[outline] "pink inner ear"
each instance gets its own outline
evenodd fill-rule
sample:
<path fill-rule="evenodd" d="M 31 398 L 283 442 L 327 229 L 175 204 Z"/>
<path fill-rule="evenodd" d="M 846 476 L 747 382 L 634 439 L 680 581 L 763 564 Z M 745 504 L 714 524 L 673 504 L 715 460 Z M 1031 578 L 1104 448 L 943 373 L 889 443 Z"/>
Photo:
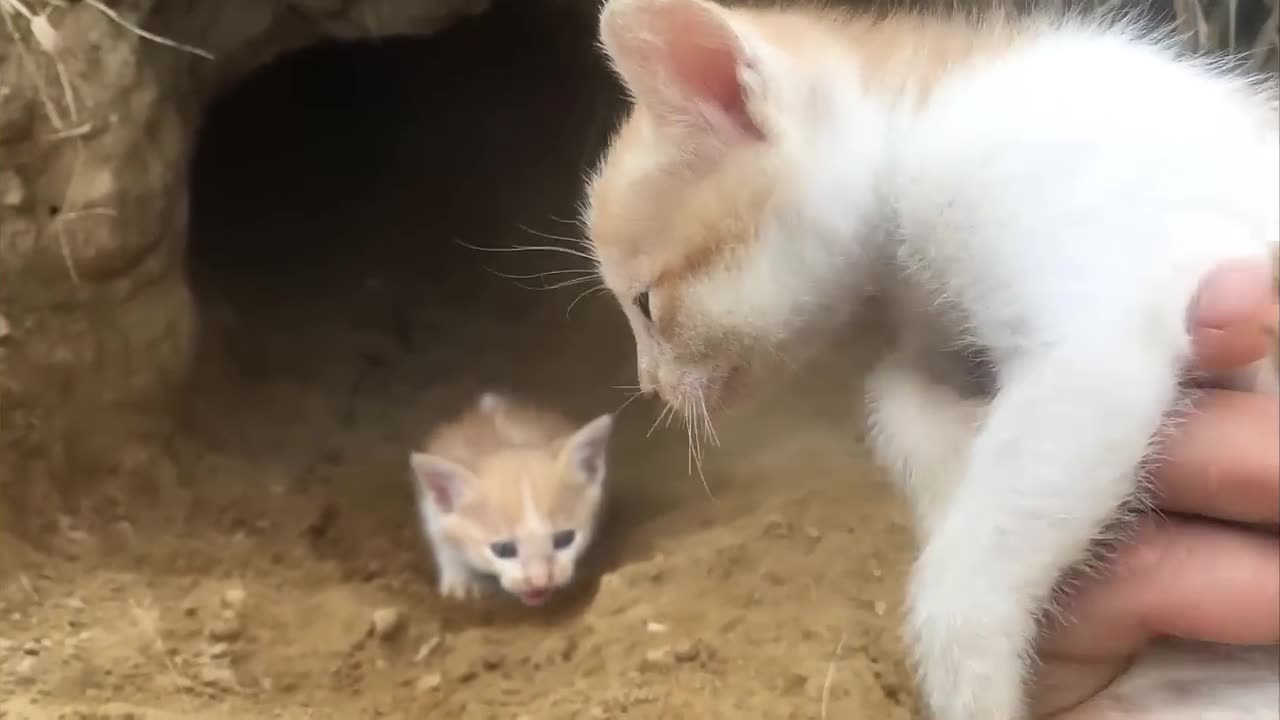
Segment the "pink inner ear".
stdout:
<path fill-rule="evenodd" d="M 419 476 L 422 482 L 440 510 L 444 512 L 450 512 L 454 509 L 455 499 L 452 492 L 452 486 L 447 475 L 436 472 Z"/>
<path fill-rule="evenodd" d="M 687 86 L 690 96 L 697 98 L 703 104 L 722 114 L 737 130 L 758 136 L 758 129 L 748 110 L 746 95 L 738 73 L 740 61 L 736 38 L 708 38 L 716 45 L 706 44 L 700 37 L 678 37 L 679 44 L 669 49 L 672 56 L 670 60 L 678 75 L 678 81 Z"/>
<path fill-rule="evenodd" d="M 413 459 L 411 463 L 414 474 L 417 480 L 427 492 L 440 510 L 444 512 L 451 512 L 456 505 L 458 493 L 462 479 L 458 477 L 454 469 L 443 463 L 431 460 Z"/>
<path fill-rule="evenodd" d="M 740 77 L 741 66 L 746 62 L 740 38 L 718 8 L 698 0 L 632 0 L 618 3 L 602 20 L 602 37 L 620 72 L 640 103 L 667 119 L 679 124 L 711 122 L 713 131 L 729 130 L 754 137 L 763 135 L 749 112 L 747 94 Z"/>

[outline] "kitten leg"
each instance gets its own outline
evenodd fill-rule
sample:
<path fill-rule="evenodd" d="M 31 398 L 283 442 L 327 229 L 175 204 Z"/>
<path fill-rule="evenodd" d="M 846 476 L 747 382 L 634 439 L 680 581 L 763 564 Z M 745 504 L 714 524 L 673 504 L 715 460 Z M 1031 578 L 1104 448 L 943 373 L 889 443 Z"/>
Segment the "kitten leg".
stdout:
<path fill-rule="evenodd" d="M 904 491 L 914 512 L 916 531 L 921 538 L 925 538 L 946 506 L 957 478 L 954 468 L 963 467 L 988 409 L 988 400 L 981 397 L 965 397 L 923 371 L 905 350 L 899 350 L 880 362 L 866 378 L 866 387 L 870 446 L 875 459 L 887 469 L 892 481 Z"/>
<path fill-rule="evenodd" d="M 1062 572 L 1083 557 L 1103 526 L 1135 489 L 1135 474 L 1176 395 L 1179 365 L 1177 353 L 1140 342 L 1142 334 L 1128 334 L 1113 342 L 1083 342 L 1033 355 L 1001 367 L 1002 386 L 973 445 L 967 468 L 932 530 L 912 573 L 908 591 L 908 640 L 916 659 L 925 700 L 937 720 L 1023 720 L 1026 710 L 1024 683 L 1037 629 L 1037 620 Z"/>
<path fill-rule="evenodd" d="M 436 563 L 438 590 L 441 596 L 451 599 L 464 600 L 480 596 L 482 592 L 481 578 L 471 567 L 459 551 L 443 539 L 433 543 L 433 552 Z"/>

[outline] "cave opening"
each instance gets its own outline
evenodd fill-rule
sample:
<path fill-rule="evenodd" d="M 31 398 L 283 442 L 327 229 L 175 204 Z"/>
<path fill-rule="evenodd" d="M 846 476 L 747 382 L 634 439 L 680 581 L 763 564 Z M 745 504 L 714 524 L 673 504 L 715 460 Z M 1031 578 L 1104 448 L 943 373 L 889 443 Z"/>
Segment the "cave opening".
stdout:
<path fill-rule="evenodd" d="M 475 248 L 576 247 L 583 178 L 625 108 L 622 93 L 595 47 L 595 16 L 585 7 L 511 1 L 433 35 L 323 44 L 286 54 L 215 97 L 205 112 L 193 156 L 187 269 L 200 316 L 198 352 L 180 416 L 204 455 L 233 457 L 241 467 L 288 468 L 265 479 L 291 491 L 328 494 L 340 506 L 363 506 L 372 525 L 386 525 L 380 505 L 406 523 L 407 453 L 432 426 L 484 390 L 506 388 L 585 419 L 618 408 L 627 394 L 616 386 L 635 383 L 631 339 L 612 300 L 603 292 L 573 301 L 596 284 L 583 259 L 560 252 L 483 252 Z M 632 498 L 626 507 L 644 513 L 645 499 Z"/>

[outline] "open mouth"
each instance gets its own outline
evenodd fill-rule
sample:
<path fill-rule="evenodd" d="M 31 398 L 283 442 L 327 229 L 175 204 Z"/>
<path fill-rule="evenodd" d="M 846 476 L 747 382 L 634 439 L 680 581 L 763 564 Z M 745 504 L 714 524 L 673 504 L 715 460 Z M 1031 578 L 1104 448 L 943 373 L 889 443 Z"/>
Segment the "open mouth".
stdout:
<path fill-rule="evenodd" d="M 532 606 L 538 606 L 543 604 L 551 597 L 551 591 L 544 589 L 526 591 L 516 595 L 525 605 Z"/>

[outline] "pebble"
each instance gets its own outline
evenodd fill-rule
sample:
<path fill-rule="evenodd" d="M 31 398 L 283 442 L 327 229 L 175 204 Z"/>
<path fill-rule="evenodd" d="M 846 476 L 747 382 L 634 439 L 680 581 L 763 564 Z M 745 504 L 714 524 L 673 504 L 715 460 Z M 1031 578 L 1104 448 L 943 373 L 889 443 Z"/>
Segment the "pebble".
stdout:
<path fill-rule="evenodd" d="M 645 658 L 646 663 L 652 665 L 670 665 L 674 659 L 674 654 L 672 648 L 664 645 L 650 650 L 646 653 Z"/>
<path fill-rule="evenodd" d="M 492 654 L 486 656 L 481 659 L 481 668 L 487 671 L 494 671 L 500 669 L 504 663 L 505 659 L 502 655 Z"/>
<path fill-rule="evenodd" d="M 21 206 L 27 201 L 27 190 L 21 178 L 14 171 L 0 171 L 0 205 L 12 208 Z"/>
<path fill-rule="evenodd" d="M 696 660 L 700 654 L 700 648 L 696 642 L 688 641 L 683 641 L 676 644 L 672 650 L 672 655 L 677 662 L 691 662 Z"/>
<path fill-rule="evenodd" d="M 876 615 L 883 616 L 887 610 L 887 606 L 886 602 L 881 600 L 876 600 L 873 605 L 873 609 Z"/>
<path fill-rule="evenodd" d="M 664 624 L 653 621 L 646 622 L 646 631 L 652 634 L 663 634 L 668 631 L 668 627 Z"/>
<path fill-rule="evenodd" d="M 413 659 L 414 663 L 422 662 L 433 653 L 442 641 L 440 636 L 433 636 L 421 645 L 418 649 Z"/>
<path fill-rule="evenodd" d="M 15 668 L 16 673 L 19 677 L 24 679 L 31 678 L 34 674 L 34 670 L 36 658 L 28 656 L 18 662 Z"/>
<path fill-rule="evenodd" d="M 0 314 L 0 340 L 7 338 L 12 332 L 10 324 L 3 314 Z"/>
<path fill-rule="evenodd" d="M 247 595 L 246 591 L 242 588 L 229 588 L 222 596 L 222 604 L 224 608 L 233 612 L 239 613 L 243 608 Z"/>
<path fill-rule="evenodd" d="M 416 681 L 414 686 L 415 692 L 420 694 L 432 691 L 440 687 L 443 683 L 443 679 L 440 673 L 429 673 L 422 676 Z"/>
<path fill-rule="evenodd" d="M 40 654 L 41 650 L 41 644 L 35 640 L 29 641 L 23 645 L 22 650 L 23 654 L 30 656 L 35 656 Z"/>
<path fill-rule="evenodd" d="M 370 628 L 374 637 L 380 640 L 388 640 L 402 628 L 405 622 L 404 614 L 398 608 L 389 607 L 376 610 L 372 615 Z"/>
<path fill-rule="evenodd" d="M 208 656 L 211 658 L 218 659 L 227 657 L 230 652 L 230 646 L 224 642 L 219 642 L 210 646 L 208 650 Z"/>
<path fill-rule="evenodd" d="M 769 537 L 785 538 L 790 536 L 792 531 L 791 524 L 784 518 L 780 516 L 772 516 L 766 521 L 763 534 Z"/>

